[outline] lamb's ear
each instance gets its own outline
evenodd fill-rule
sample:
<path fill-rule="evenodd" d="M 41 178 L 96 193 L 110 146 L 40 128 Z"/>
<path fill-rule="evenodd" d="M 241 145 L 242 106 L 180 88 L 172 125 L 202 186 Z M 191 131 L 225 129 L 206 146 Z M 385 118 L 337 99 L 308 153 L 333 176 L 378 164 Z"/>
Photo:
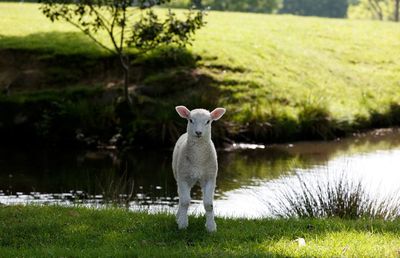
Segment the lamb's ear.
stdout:
<path fill-rule="evenodd" d="M 217 108 L 213 110 L 210 114 L 211 114 L 211 118 L 214 120 L 218 120 L 219 119 L 223 116 L 226 111 L 226 109 L 224 108 Z"/>
<path fill-rule="evenodd" d="M 189 110 L 184 106 L 176 106 L 175 108 L 178 114 L 183 118 L 184 118 L 188 119 L 190 114 L 190 110 Z"/>

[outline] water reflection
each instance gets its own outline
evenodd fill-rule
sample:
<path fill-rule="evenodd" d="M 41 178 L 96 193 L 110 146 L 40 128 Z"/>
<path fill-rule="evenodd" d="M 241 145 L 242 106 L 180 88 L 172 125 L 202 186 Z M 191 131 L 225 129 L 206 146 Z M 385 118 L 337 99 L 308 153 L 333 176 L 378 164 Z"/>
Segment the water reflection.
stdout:
<path fill-rule="evenodd" d="M 81 204 L 97 207 L 105 205 L 117 205 L 131 209 L 148 209 L 152 211 L 174 211 L 177 202 L 176 187 L 171 168 L 171 151 L 166 150 L 148 151 L 136 151 L 124 154 L 108 151 L 85 152 L 52 150 L 13 150 L 0 148 L 0 203 L 6 204 L 25 203 L 38 203 Z M 220 169 L 217 184 L 215 208 L 219 216 L 257 217 L 269 214 L 262 200 L 266 198 L 274 198 L 274 191 L 285 184 L 293 183 L 294 174 L 310 175 L 309 181 L 314 179 L 310 176 L 321 175 L 327 171 L 345 171 L 353 176 L 366 180 L 374 191 L 391 191 L 395 189 L 400 178 L 400 130 L 379 130 L 364 135 L 331 142 L 309 142 L 268 146 L 244 150 L 239 148 L 231 151 L 219 151 Z M 192 193 L 193 201 L 191 208 L 192 213 L 204 212 L 201 206 L 201 193 L 199 188 L 195 188 Z"/>

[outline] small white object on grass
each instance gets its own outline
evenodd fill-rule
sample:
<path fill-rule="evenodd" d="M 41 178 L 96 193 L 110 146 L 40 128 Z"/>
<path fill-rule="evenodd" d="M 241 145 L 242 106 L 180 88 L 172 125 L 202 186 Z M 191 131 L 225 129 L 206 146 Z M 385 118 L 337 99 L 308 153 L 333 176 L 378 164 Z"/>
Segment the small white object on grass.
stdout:
<path fill-rule="evenodd" d="M 304 238 L 299 238 L 293 241 L 297 242 L 299 247 L 303 247 L 306 246 L 306 242 Z"/>

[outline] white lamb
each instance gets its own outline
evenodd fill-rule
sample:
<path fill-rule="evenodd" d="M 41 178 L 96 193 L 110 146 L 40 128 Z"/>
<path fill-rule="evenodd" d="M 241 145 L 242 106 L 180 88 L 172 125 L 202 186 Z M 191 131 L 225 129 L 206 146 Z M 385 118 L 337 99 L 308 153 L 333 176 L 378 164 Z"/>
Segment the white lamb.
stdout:
<path fill-rule="evenodd" d="M 218 167 L 216 150 L 211 139 L 211 122 L 221 118 L 225 112 L 225 108 L 217 108 L 211 112 L 204 109 L 196 109 L 189 111 L 185 106 L 177 106 L 175 109 L 181 117 L 188 120 L 187 128 L 187 132 L 179 137 L 174 148 L 172 165 L 174 176 L 177 182 L 179 199 L 179 206 L 176 219 L 179 229 L 184 229 L 188 227 L 188 218 L 187 213 L 191 198 L 190 193 L 191 189 L 196 183 L 200 184 L 203 194 L 203 202 L 206 213 L 206 229 L 210 232 L 216 231 L 216 224 L 214 220 L 213 201 L 215 187 Z"/>

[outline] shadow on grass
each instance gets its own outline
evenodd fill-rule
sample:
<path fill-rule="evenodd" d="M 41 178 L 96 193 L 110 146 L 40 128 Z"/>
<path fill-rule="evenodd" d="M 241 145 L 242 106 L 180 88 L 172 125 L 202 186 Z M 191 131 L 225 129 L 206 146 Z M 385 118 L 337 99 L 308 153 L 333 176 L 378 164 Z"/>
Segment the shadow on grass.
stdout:
<path fill-rule="evenodd" d="M 82 34 L 75 32 L 50 32 L 48 33 L 37 33 L 22 37 L 12 36 L 0 38 L 0 54 L 2 58 L 0 61 L 0 89 L 8 94 L 19 91 L 29 90 L 56 89 L 70 87 L 78 84 L 88 86 L 98 85 L 122 76 L 118 68 L 118 59 L 111 56 Z"/>
<path fill-rule="evenodd" d="M 45 33 L 36 33 L 21 37 L 15 36 L 0 36 L 0 53 L 3 58 L 0 61 L 1 74 L 0 79 L 0 87 L 10 84 L 11 91 L 15 88 L 22 90 L 34 90 L 46 88 L 60 88 L 73 86 L 77 84 L 88 86 L 96 84 L 101 85 L 107 85 L 110 81 L 115 83 L 121 81 L 123 77 L 118 56 L 111 54 L 93 42 L 90 38 L 79 32 L 49 32 Z M 191 52 L 183 49 L 169 47 L 159 49 L 140 56 L 133 50 L 129 50 L 132 65 L 130 74 L 132 84 L 140 84 L 156 73 L 181 67 L 191 69 L 195 68 L 196 58 Z"/>
<path fill-rule="evenodd" d="M 60 32 L 55 31 L 51 32 L 44 32 L 34 33 L 24 36 L 8 36 L 0 35 L 0 49 L 5 50 L 17 50 L 21 52 L 32 52 L 42 57 L 50 57 L 53 55 L 81 55 L 85 56 L 90 55 L 94 57 L 108 55 L 108 53 L 81 32 Z"/>
<path fill-rule="evenodd" d="M 372 126 L 377 128 L 379 127 L 396 126 L 400 125 L 400 103 L 394 102 L 392 102 L 386 112 L 382 113 L 375 110 L 371 110 L 370 114 L 369 123 Z"/>

